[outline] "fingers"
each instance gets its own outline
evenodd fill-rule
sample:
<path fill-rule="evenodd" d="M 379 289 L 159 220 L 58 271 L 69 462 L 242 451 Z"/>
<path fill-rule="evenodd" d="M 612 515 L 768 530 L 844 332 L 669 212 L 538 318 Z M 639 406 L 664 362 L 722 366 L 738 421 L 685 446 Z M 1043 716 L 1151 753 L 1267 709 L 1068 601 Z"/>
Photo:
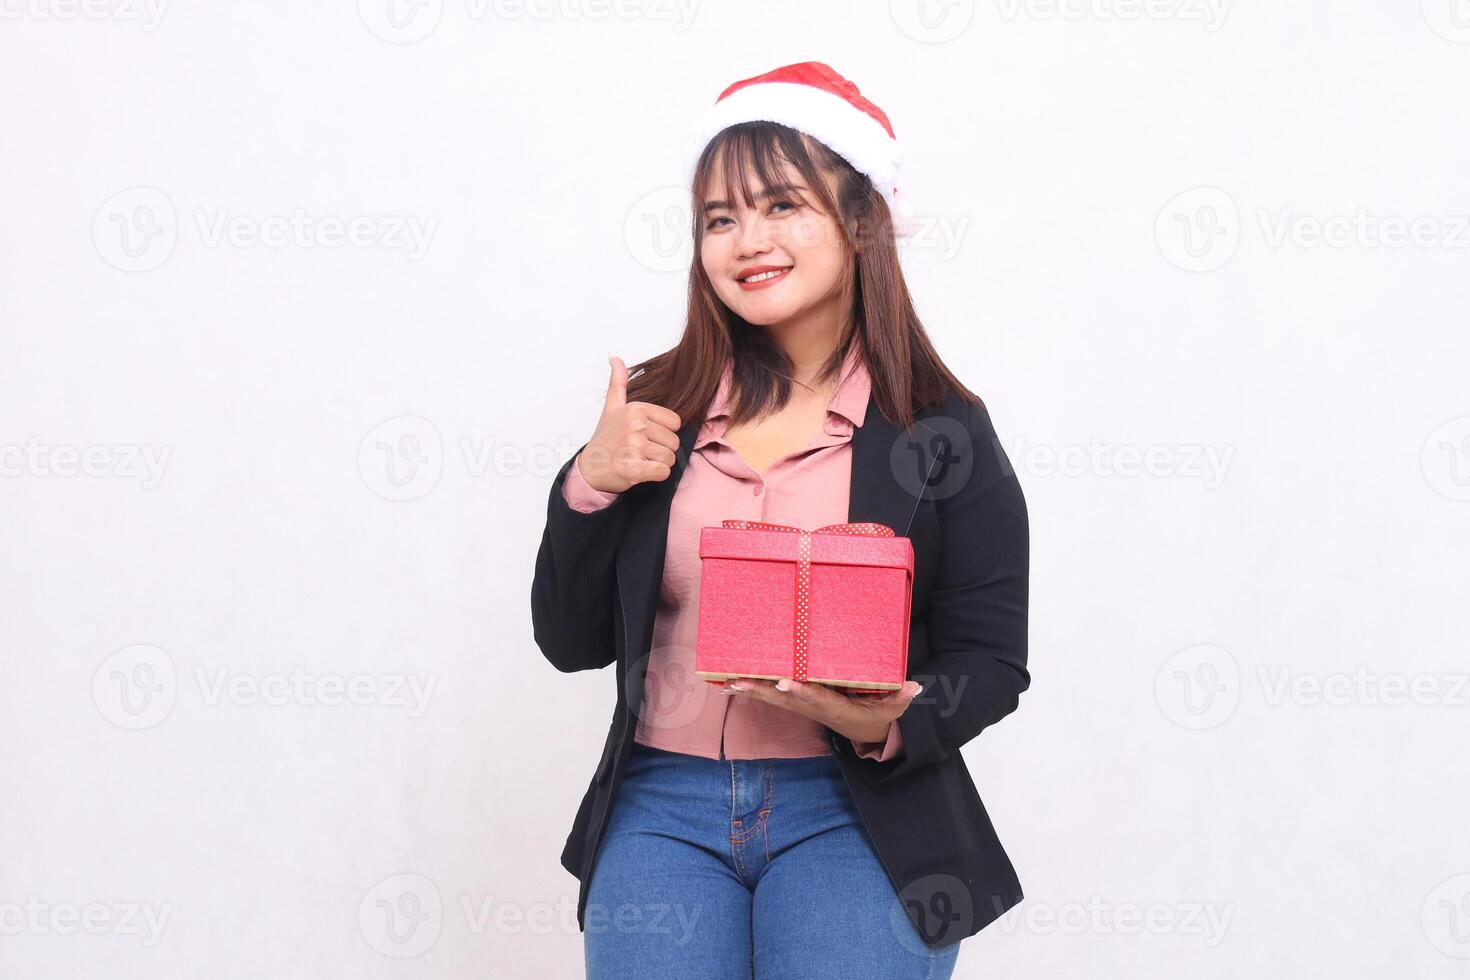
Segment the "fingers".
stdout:
<path fill-rule="evenodd" d="M 609 362 L 611 373 L 604 408 L 604 414 L 616 408 L 620 408 L 626 404 L 626 393 L 628 377 L 627 367 L 620 357 L 609 354 Z"/>
<path fill-rule="evenodd" d="M 727 691 L 775 704 L 819 720 L 825 720 L 845 707 L 846 698 L 820 684 L 802 683 L 786 678 L 776 681 L 751 678 L 738 678 Z"/>
<path fill-rule="evenodd" d="M 671 457 L 680 447 L 679 437 L 676 431 L 671 431 L 658 423 L 648 422 L 640 426 L 636 426 L 634 430 L 641 433 L 651 444 L 667 451 Z M 655 458 L 651 452 L 649 458 Z"/>
<path fill-rule="evenodd" d="M 640 482 L 653 482 L 666 480 L 671 476 L 672 470 L 671 465 L 653 460 L 644 460 L 639 464 Z"/>
<path fill-rule="evenodd" d="M 903 686 L 898 690 L 864 694 L 855 694 L 851 696 L 872 705 L 892 705 L 904 707 L 923 690 L 922 685 L 917 682 L 909 680 L 904 682 Z"/>
<path fill-rule="evenodd" d="M 647 462 L 654 462 L 670 468 L 674 465 L 679 444 L 676 437 L 671 448 L 666 435 L 655 435 L 646 431 L 630 434 L 627 442 L 619 455 L 621 459 L 631 462 L 635 467 L 640 467 Z"/>
<path fill-rule="evenodd" d="M 721 690 L 736 696 L 749 697 L 786 708 L 821 722 L 839 732 L 859 721 L 870 725 L 874 719 L 890 722 L 904 713 L 910 703 L 923 689 L 921 684 L 909 680 L 898 690 L 880 698 L 853 698 L 818 683 L 801 683 L 785 677 L 778 681 L 747 678 L 741 678 Z"/>
<path fill-rule="evenodd" d="M 631 484 L 669 479 L 681 444 L 678 431 L 682 423 L 678 414 L 667 408 L 647 402 L 627 402 L 629 372 L 625 363 L 619 356 L 608 354 L 610 374 L 602 416 L 595 439 L 604 459 L 612 459 L 616 473 Z M 622 481 L 610 479 L 609 484 Z"/>
<path fill-rule="evenodd" d="M 637 406 L 646 420 L 674 433 L 682 427 L 682 422 L 678 414 L 667 408 L 647 402 L 636 402 L 632 404 Z"/>

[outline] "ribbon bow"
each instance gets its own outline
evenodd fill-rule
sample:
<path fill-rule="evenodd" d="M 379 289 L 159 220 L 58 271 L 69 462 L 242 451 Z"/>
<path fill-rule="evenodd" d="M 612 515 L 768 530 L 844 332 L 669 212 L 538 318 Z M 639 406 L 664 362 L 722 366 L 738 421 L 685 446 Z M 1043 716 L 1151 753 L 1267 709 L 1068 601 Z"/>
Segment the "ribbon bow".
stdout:
<path fill-rule="evenodd" d="M 894 537 L 893 528 L 874 522 L 850 522 L 823 526 L 812 530 L 766 522 L 735 519 L 722 520 L 722 527 L 733 529 L 793 532 L 799 535 L 797 546 L 797 574 L 793 647 L 793 679 L 803 683 L 807 680 L 811 562 L 811 535 L 816 534 L 837 534 L 859 536 Z"/>

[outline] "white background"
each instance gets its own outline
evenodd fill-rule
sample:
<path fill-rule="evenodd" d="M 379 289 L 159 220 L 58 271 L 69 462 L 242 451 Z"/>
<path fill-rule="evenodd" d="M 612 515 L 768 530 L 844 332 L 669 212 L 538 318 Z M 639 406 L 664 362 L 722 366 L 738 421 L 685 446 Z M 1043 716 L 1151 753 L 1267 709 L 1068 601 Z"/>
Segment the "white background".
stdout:
<path fill-rule="evenodd" d="M 902 183 L 928 227 L 903 255 L 920 313 L 947 363 L 986 400 L 1026 492 L 1032 524 L 1031 687 L 1018 710 L 964 752 L 1027 893 L 1023 905 L 963 944 L 956 977 L 1464 976 L 1470 957 L 1470 841 L 1466 834 L 1465 548 L 1470 539 L 1470 394 L 1467 365 L 1470 6 L 1461 0 L 1284 4 L 1114 0 L 670 5 L 486 7 L 477 0 L 431 0 L 390 20 L 387 0 L 138 5 L 117 0 L 0 0 L 0 330 L 0 974 L 8 978 L 409 978 L 580 976 L 575 881 L 556 861 L 612 713 L 612 671 L 558 674 L 532 644 L 528 592 L 552 474 L 593 431 L 613 351 L 631 362 L 671 347 L 681 328 L 688 253 L 679 188 L 685 127 L 729 82 L 798 60 L 827 61 L 887 110 L 908 153 Z M 356 220 L 360 241 L 333 245 L 331 223 Z"/>

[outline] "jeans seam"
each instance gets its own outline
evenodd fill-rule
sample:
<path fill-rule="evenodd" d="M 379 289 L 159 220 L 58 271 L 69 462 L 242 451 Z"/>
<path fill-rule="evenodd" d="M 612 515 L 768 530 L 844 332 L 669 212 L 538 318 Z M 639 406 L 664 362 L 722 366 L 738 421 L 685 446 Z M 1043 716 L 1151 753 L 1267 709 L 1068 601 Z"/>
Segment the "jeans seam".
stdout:
<path fill-rule="evenodd" d="M 774 789 L 773 766 L 768 761 L 764 770 L 763 805 L 760 811 L 760 827 L 762 831 L 765 861 L 768 865 L 770 860 L 769 845 L 768 819 L 774 810 Z"/>
<path fill-rule="evenodd" d="M 747 831 L 743 830 L 740 834 L 731 835 L 729 839 L 732 845 L 737 845 L 746 843 L 753 839 L 756 834 L 761 831 L 763 825 L 759 823 Z"/>

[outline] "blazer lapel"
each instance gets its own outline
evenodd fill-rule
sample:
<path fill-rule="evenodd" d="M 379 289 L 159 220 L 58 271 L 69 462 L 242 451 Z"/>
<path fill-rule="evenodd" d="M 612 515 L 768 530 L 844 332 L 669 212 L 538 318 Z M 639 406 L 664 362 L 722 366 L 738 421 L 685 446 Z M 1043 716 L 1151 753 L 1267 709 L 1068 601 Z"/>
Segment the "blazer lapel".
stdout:
<path fill-rule="evenodd" d="M 870 398 L 862 426 L 854 427 L 852 443 L 852 473 L 850 487 L 848 520 L 852 522 L 872 521 L 891 527 L 897 536 L 906 536 L 917 513 L 920 500 L 901 485 L 894 471 L 895 464 L 908 461 L 904 453 L 895 451 L 902 433 L 882 415 L 874 399 Z"/>

